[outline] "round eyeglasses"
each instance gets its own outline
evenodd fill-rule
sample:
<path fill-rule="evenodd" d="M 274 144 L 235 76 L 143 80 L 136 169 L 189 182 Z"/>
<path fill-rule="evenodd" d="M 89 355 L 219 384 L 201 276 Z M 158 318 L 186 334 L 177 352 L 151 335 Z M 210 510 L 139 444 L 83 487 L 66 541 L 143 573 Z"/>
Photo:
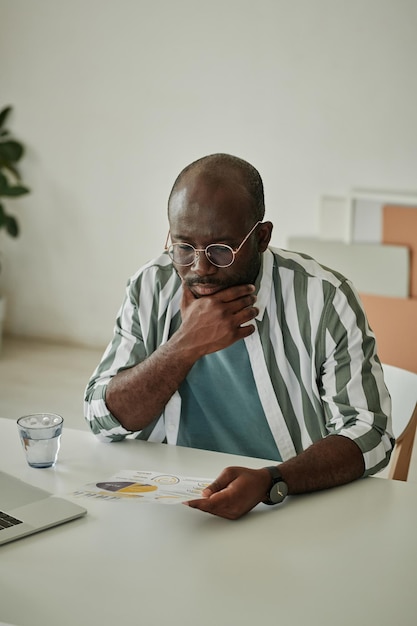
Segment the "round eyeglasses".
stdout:
<path fill-rule="evenodd" d="M 226 244 L 211 244 L 202 249 L 197 249 L 190 244 L 184 242 L 174 243 L 167 246 L 170 232 L 168 234 L 165 249 L 173 262 L 177 265 L 182 266 L 191 266 L 203 251 L 207 259 L 214 265 L 221 268 L 229 267 L 234 261 L 237 254 L 254 231 L 261 221 L 258 221 L 252 228 L 238 247 L 234 249 L 230 246 Z"/>

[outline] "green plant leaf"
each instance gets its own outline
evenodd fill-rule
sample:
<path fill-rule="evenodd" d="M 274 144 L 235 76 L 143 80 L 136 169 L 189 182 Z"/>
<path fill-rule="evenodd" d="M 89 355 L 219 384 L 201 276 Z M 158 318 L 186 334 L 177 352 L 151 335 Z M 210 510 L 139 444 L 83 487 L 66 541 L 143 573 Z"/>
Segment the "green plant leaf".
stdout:
<path fill-rule="evenodd" d="M 12 109 L 12 107 L 10 106 L 6 106 L 0 113 L 0 128 L 3 126 L 8 116 Z"/>
<path fill-rule="evenodd" d="M 16 166 L 11 164 L 12 163 L 4 162 L 0 157 L 0 171 L 2 170 L 6 170 L 11 173 L 14 178 L 16 181 L 20 181 L 21 177 L 19 172 Z"/>
<path fill-rule="evenodd" d="M 0 197 L 2 196 L 13 197 L 17 197 L 29 193 L 30 189 L 22 185 L 10 185 L 8 180 L 6 176 L 0 172 Z"/>
<path fill-rule="evenodd" d="M 20 142 L 14 139 L 9 131 L 5 126 L 8 117 L 12 109 L 12 106 L 7 106 L 0 111 L 0 200 L 2 196 L 11 198 L 20 196 L 29 193 L 30 189 L 22 184 L 19 172 L 15 164 L 20 160 L 24 153 L 24 145 Z M 7 213 L 3 205 L 0 202 L 0 230 L 4 228 L 9 236 L 16 237 L 19 235 L 19 225 L 17 220 L 14 216 Z"/>
<path fill-rule="evenodd" d="M 6 195 L 8 195 L 3 192 L 8 188 L 9 185 L 7 177 L 1 172 L 0 173 L 0 196 Z"/>
<path fill-rule="evenodd" d="M 8 162 L 15 162 L 19 161 L 22 156 L 24 152 L 23 145 L 19 142 L 15 140 L 9 140 L 7 141 L 0 142 L 0 158 Z"/>
<path fill-rule="evenodd" d="M 19 226 L 16 218 L 6 213 L 3 206 L 0 203 L 0 230 L 5 227 L 6 232 L 12 237 L 17 237 L 19 234 Z"/>
<path fill-rule="evenodd" d="M 6 224 L 5 226 L 7 231 L 10 236 L 16 238 L 19 234 L 19 227 L 16 219 L 12 216 L 7 216 Z"/>
<path fill-rule="evenodd" d="M 16 185 L 12 186 L 8 186 L 7 193 L 3 193 L 2 195 L 10 197 L 18 197 L 26 194 L 30 192 L 30 189 L 22 185 Z"/>

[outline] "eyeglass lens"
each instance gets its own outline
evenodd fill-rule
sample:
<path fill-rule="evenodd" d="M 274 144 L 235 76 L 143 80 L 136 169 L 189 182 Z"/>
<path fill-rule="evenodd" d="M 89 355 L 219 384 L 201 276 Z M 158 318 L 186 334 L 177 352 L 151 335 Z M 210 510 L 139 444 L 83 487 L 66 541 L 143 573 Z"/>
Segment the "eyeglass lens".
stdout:
<path fill-rule="evenodd" d="M 233 262 L 234 258 L 232 249 L 225 245 L 217 244 L 212 244 L 207 247 L 205 252 L 208 259 L 215 265 L 222 267 L 227 267 Z M 189 244 L 172 244 L 168 250 L 170 256 L 174 262 L 180 265 L 192 265 L 196 257 L 196 250 Z"/>

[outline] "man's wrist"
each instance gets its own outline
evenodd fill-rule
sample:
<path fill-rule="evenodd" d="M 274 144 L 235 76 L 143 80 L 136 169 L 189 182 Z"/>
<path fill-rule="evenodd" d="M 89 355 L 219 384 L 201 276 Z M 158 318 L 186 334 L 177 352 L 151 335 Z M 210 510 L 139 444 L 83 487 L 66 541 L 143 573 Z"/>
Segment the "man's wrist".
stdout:
<path fill-rule="evenodd" d="M 284 479 L 278 466 L 268 466 L 264 468 L 269 474 L 270 478 L 270 486 L 263 501 L 266 505 L 273 505 L 281 503 L 285 499 L 288 494 L 288 486 Z"/>

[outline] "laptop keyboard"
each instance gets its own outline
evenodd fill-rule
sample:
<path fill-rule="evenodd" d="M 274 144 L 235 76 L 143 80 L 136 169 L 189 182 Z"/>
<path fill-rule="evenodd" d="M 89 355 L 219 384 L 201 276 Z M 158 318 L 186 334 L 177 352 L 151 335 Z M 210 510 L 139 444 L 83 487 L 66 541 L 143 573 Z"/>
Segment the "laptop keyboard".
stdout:
<path fill-rule="evenodd" d="M 22 521 L 15 518 L 1 511 L 0 512 L 0 531 L 7 528 L 23 523 Z"/>

